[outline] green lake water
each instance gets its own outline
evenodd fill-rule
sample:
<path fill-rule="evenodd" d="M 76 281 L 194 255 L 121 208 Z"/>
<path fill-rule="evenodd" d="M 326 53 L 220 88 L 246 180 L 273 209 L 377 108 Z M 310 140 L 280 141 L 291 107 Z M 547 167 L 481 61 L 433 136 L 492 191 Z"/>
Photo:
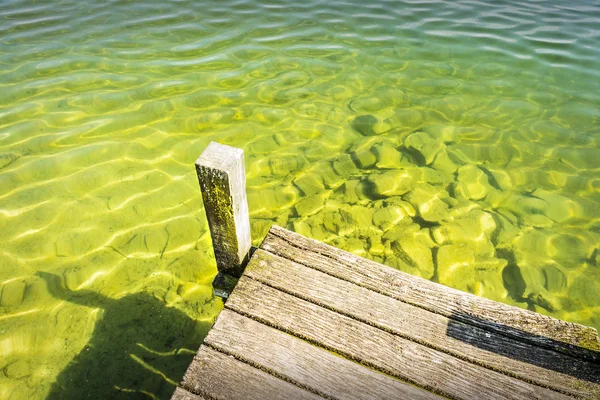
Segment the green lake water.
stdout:
<path fill-rule="evenodd" d="M 2 1 L 0 12 L 0 399 L 89 398 L 168 398 L 223 304 L 210 289 L 216 269 L 193 162 L 211 140 L 245 149 L 252 236 L 257 245 L 273 223 L 407 272 L 491 299 L 571 321 L 600 328 L 600 5 L 590 1 L 286 1 Z"/>

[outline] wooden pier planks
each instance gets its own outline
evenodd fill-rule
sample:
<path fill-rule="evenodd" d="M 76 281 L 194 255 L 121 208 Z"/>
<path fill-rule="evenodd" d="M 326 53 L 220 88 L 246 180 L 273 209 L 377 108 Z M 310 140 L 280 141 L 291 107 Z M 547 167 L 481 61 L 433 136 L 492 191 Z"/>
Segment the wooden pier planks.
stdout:
<path fill-rule="evenodd" d="M 178 395 L 183 399 L 182 390 L 206 399 L 263 398 L 320 398 L 341 399 L 436 398 L 440 396 L 454 398 L 527 399 L 600 398 L 600 361 L 594 347 L 598 340 L 595 330 L 487 300 L 420 279 L 298 235 L 274 226 L 259 249 L 255 252 L 243 275 L 187 372 Z M 585 343 L 589 348 L 583 348 L 577 343 Z"/>

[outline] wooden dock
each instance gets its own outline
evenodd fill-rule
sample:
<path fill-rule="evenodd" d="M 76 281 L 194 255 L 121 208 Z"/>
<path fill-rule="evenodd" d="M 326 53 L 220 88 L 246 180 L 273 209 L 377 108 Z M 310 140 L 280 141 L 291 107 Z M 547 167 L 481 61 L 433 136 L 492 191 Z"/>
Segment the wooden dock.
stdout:
<path fill-rule="evenodd" d="M 254 252 L 219 316 L 173 395 L 173 399 L 438 399 L 600 399 L 600 340 L 595 329 L 563 321 L 485 299 L 407 274 L 278 227 L 272 227 L 259 249 Z"/>
<path fill-rule="evenodd" d="M 600 353 L 586 347 L 599 348 L 596 329 L 566 322 L 464 293 L 387 267 L 274 226 L 253 256 L 242 276 L 189 368 L 173 399 L 318 399 L 352 399 L 433 398 L 446 397 L 460 399 L 539 399 L 600 398 Z"/>

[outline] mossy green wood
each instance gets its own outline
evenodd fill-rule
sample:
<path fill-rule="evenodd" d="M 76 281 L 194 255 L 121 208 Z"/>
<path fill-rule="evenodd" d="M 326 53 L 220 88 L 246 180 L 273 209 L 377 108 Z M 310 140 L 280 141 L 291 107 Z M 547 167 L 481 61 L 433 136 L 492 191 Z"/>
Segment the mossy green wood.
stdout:
<path fill-rule="evenodd" d="M 197 160 L 195 165 L 203 198 L 206 215 L 209 225 L 218 271 L 239 277 L 243 271 L 242 266 L 248 255 L 251 246 L 250 227 L 247 200 L 245 188 L 245 172 L 243 150 L 217 143 L 212 141 Z"/>

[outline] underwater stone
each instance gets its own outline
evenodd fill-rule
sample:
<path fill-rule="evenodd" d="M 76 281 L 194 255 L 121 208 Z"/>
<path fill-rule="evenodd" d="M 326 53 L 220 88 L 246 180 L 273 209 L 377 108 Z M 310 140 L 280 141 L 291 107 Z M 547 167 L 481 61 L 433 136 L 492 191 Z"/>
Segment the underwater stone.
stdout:
<path fill-rule="evenodd" d="M 334 212 L 328 212 L 324 213 L 323 218 L 323 225 L 326 230 L 332 233 L 337 234 L 339 230 L 341 225 L 343 224 L 341 215 L 336 211 Z"/>
<path fill-rule="evenodd" d="M 343 205 L 339 212 L 342 218 L 342 224 L 339 228 L 337 234 L 344 235 L 348 235 L 349 232 L 356 232 L 360 235 L 370 236 L 376 228 L 372 224 L 372 218 L 374 211 L 373 209 L 357 205 L 351 206 Z"/>
<path fill-rule="evenodd" d="M 448 193 L 443 190 L 439 189 L 427 184 L 420 184 L 409 193 L 406 198 L 417 210 L 419 214 L 425 221 L 436 222 L 446 219 L 450 219 L 448 204 L 441 199 L 444 198 L 448 198 Z"/>
<path fill-rule="evenodd" d="M 434 266 L 432 257 L 432 253 L 429 247 L 423 245 L 420 241 L 410 237 L 406 237 L 401 240 L 397 241 L 391 243 L 391 248 L 395 256 L 403 261 L 408 266 L 413 270 L 407 272 L 420 276 L 426 279 L 430 279 L 434 274 Z"/>
<path fill-rule="evenodd" d="M 514 187 L 514 184 L 511 177 L 508 173 L 504 168 L 500 169 L 488 168 L 489 171 L 492 175 L 497 185 L 501 189 L 505 191 L 510 190 Z"/>
<path fill-rule="evenodd" d="M 330 157 L 334 149 L 326 146 L 319 142 L 310 142 L 310 144 L 301 148 L 302 154 L 304 154 L 307 159 L 311 162 L 317 162 L 321 161 Z"/>
<path fill-rule="evenodd" d="M 299 196 L 298 191 L 295 186 L 289 185 L 285 186 L 278 186 L 262 188 L 249 188 L 248 193 L 248 201 L 251 206 L 251 214 L 253 217 L 273 219 L 278 217 L 285 209 L 293 206 Z"/>
<path fill-rule="evenodd" d="M 294 220 L 293 223 L 294 232 L 295 232 L 306 237 L 312 237 L 312 234 L 310 225 L 304 221 L 298 220 Z"/>
<path fill-rule="evenodd" d="M 290 173 L 298 170 L 302 168 L 307 164 L 307 160 L 303 156 L 299 154 L 293 155 L 277 156 L 269 159 L 269 166 L 273 175 L 281 176 L 282 175 L 286 175 Z"/>
<path fill-rule="evenodd" d="M 546 242 L 547 253 L 549 257 L 564 265 L 575 266 L 590 258 L 594 250 L 592 246 L 588 246 L 582 238 L 574 234 L 566 233 L 560 233 L 549 236 Z"/>
<path fill-rule="evenodd" d="M 578 215 L 581 211 L 578 203 L 564 196 L 541 189 L 537 189 L 531 194 L 534 196 L 547 202 L 547 207 L 545 210 L 545 215 L 556 222 L 564 222 Z"/>
<path fill-rule="evenodd" d="M 357 174 L 359 171 L 356 165 L 349 154 L 342 154 L 338 159 L 333 162 L 333 168 L 336 173 L 341 176 L 346 177 L 352 175 Z"/>
<path fill-rule="evenodd" d="M 404 166 L 410 164 L 402 159 L 404 158 L 401 152 L 396 149 L 393 145 L 384 142 L 384 143 L 375 144 L 372 149 L 372 151 L 376 156 L 376 167 L 380 169 L 395 169 L 400 166 Z"/>
<path fill-rule="evenodd" d="M 382 237 L 384 244 L 389 242 L 389 243 L 400 240 L 404 238 L 412 235 L 420 230 L 420 226 L 412 221 L 409 217 L 400 221 L 400 223 L 394 226 L 383 234 Z"/>
<path fill-rule="evenodd" d="M 424 132 L 417 132 L 410 135 L 405 139 L 404 144 L 405 147 L 419 158 L 421 163 L 427 165 L 431 164 L 434 160 L 437 154 L 445 148 L 445 146 L 441 140 L 436 140 Z"/>
<path fill-rule="evenodd" d="M 600 273 L 596 273 L 591 280 L 588 275 L 582 275 L 574 279 L 573 283 L 568 290 L 568 299 L 575 303 L 579 303 L 577 306 L 587 308 L 591 304 L 600 304 Z"/>
<path fill-rule="evenodd" d="M 358 132 L 365 136 L 372 136 L 377 134 L 374 130 L 374 126 L 379 122 L 373 115 L 367 114 L 366 115 L 362 115 L 355 117 L 350 124 L 353 129 Z"/>
<path fill-rule="evenodd" d="M 376 256 L 383 256 L 385 252 L 385 247 L 381 242 L 380 240 L 372 237 L 370 239 L 369 252 L 371 255 Z"/>
<path fill-rule="evenodd" d="M 555 222 L 545 215 L 548 208 L 548 203 L 542 199 L 519 193 L 511 193 L 508 197 L 504 199 L 503 206 L 517 216 L 522 224 L 537 227 L 551 227 Z"/>
<path fill-rule="evenodd" d="M 417 214 L 417 212 L 414 206 L 410 203 L 404 200 L 402 197 L 398 196 L 394 196 L 386 199 L 385 201 L 387 205 L 396 205 L 400 207 L 406 214 L 407 215 L 411 217 L 415 217 Z"/>
<path fill-rule="evenodd" d="M 475 242 L 491 236 L 496 229 L 496 223 L 492 215 L 479 209 L 475 209 L 469 213 L 466 217 L 456 219 L 441 226 L 432 229 L 432 233 L 435 240 L 438 244 L 467 242 L 471 241 Z"/>
<path fill-rule="evenodd" d="M 314 168 L 314 172 L 318 174 L 321 178 L 324 185 L 327 189 L 334 189 L 340 186 L 345 180 L 345 178 L 336 173 L 331 163 L 327 162 L 321 162 Z"/>
<path fill-rule="evenodd" d="M 386 123 L 395 128 L 397 128 L 401 131 L 413 131 L 423 126 L 424 114 L 422 109 L 406 108 L 397 110 L 392 116 L 383 121 Z"/>
<path fill-rule="evenodd" d="M 26 287 L 26 282 L 20 279 L 16 279 L 8 282 L 3 285 L 0 289 L 1 289 L 0 305 L 4 307 L 18 306 L 22 303 L 24 299 L 24 295 Z"/>
<path fill-rule="evenodd" d="M 346 251 L 350 252 L 359 256 L 364 256 L 366 253 L 363 241 L 357 238 L 350 238 L 346 240 L 344 247 Z"/>
<path fill-rule="evenodd" d="M 377 162 L 377 158 L 370 149 L 360 149 L 352 152 L 352 158 L 357 166 L 362 169 L 366 169 L 374 166 Z"/>
<path fill-rule="evenodd" d="M 461 244 L 455 245 L 449 245 L 441 246 L 438 250 L 436 259 L 438 267 L 441 271 L 451 271 L 459 267 L 465 267 L 474 266 L 475 262 L 475 255 L 467 245 Z"/>
<path fill-rule="evenodd" d="M 473 210 L 477 209 L 481 209 L 481 205 L 475 202 L 464 199 L 460 199 L 462 200 L 457 200 L 455 204 L 453 204 L 451 209 L 450 214 L 453 218 L 462 218 L 467 216 Z"/>
<path fill-rule="evenodd" d="M 277 142 L 274 136 L 269 136 L 267 137 L 262 137 L 251 142 L 248 146 L 249 151 L 254 154 L 266 154 L 278 149 L 281 146 Z"/>
<path fill-rule="evenodd" d="M 460 167 L 458 170 L 458 182 L 455 187 L 455 192 L 457 195 L 467 199 L 476 200 L 480 200 L 486 197 L 491 187 L 489 183 L 487 175 L 480 169 L 474 165 L 470 164 Z"/>
<path fill-rule="evenodd" d="M 502 271 L 506 264 L 505 260 L 488 257 L 476 257 L 476 252 L 470 243 L 446 245 L 439 247 L 436 257 L 437 273 L 439 283 L 476 294 L 477 295 L 500 301 L 508 296 L 503 284 Z"/>
<path fill-rule="evenodd" d="M 349 180 L 345 182 L 341 187 L 343 196 L 343 200 L 344 200 L 348 203 L 352 204 L 357 203 L 361 200 L 357 194 L 357 188 L 360 182 L 361 181 L 357 179 L 352 179 L 354 180 Z"/>
<path fill-rule="evenodd" d="M 451 175 L 456 172 L 460 165 L 454 162 L 449 155 L 446 149 L 442 149 L 436 156 L 434 162 L 430 165 L 437 170 Z"/>
<path fill-rule="evenodd" d="M 514 223 L 500 213 L 495 213 L 494 216 L 497 222 L 498 229 L 494 239 L 494 243 L 497 248 L 510 248 L 515 237 L 519 234 L 520 230 L 516 227 Z"/>
<path fill-rule="evenodd" d="M 559 269 L 551 264 L 540 267 L 534 267 L 526 265 L 520 265 L 519 270 L 525 285 L 522 297 L 526 299 L 531 303 L 551 311 L 556 310 L 561 308 L 559 296 L 561 294 L 549 289 L 549 287 L 558 288 L 565 284 L 566 286 L 566 278 Z M 546 280 L 550 277 L 550 281 Z"/>
<path fill-rule="evenodd" d="M 380 173 L 375 173 L 368 176 L 367 180 L 371 185 L 373 194 L 379 197 L 385 197 L 401 195 L 406 193 L 412 189 L 412 178 L 408 172 L 404 170 L 393 170 Z"/>
<path fill-rule="evenodd" d="M 445 175 L 439 171 L 435 169 L 427 167 L 423 167 L 419 169 L 421 173 L 421 180 L 430 184 L 443 184 L 449 182 L 450 179 Z"/>
<path fill-rule="evenodd" d="M 31 375 L 32 369 L 30 365 L 24 359 L 20 359 L 5 367 L 4 370 L 5 375 L 10 379 L 21 379 Z"/>
<path fill-rule="evenodd" d="M 458 140 L 459 136 L 460 128 L 450 125 L 428 125 L 423 127 L 423 131 L 429 134 L 432 138 L 436 138 L 441 140 L 445 143 L 454 142 Z"/>
<path fill-rule="evenodd" d="M 402 208 L 398 206 L 391 205 L 381 208 L 374 212 L 372 221 L 374 225 L 385 231 L 396 225 L 401 221 L 407 217 L 406 213 Z"/>
<path fill-rule="evenodd" d="M 296 211 L 299 216 L 309 216 L 314 214 L 318 212 L 323 209 L 324 205 L 329 193 L 323 192 L 318 194 L 303 198 L 302 200 L 298 202 L 295 206 Z"/>
<path fill-rule="evenodd" d="M 322 191 L 325 189 L 320 178 L 317 174 L 311 173 L 305 173 L 294 179 L 293 183 L 301 190 L 304 195 L 309 196 Z"/>
<path fill-rule="evenodd" d="M 357 203 L 369 200 L 367 193 L 367 188 L 365 182 L 357 180 L 349 180 L 344 183 L 342 187 L 343 201 L 352 204 Z"/>

